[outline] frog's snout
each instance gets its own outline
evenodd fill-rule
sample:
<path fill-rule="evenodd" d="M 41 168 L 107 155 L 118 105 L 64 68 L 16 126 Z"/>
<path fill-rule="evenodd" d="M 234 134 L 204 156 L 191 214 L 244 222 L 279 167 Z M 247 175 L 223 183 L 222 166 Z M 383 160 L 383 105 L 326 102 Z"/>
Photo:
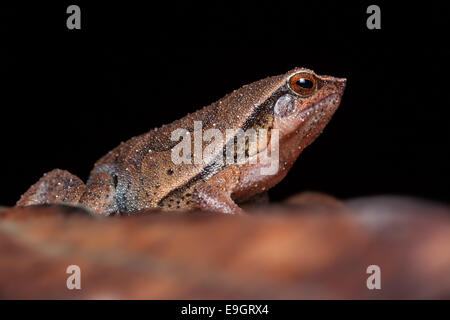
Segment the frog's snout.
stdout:
<path fill-rule="evenodd" d="M 347 79 L 345 78 L 336 78 L 336 84 L 338 88 L 342 91 L 344 91 L 344 90 L 346 86 Z"/>
<path fill-rule="evenodd" d="M 346 87 L 347 78 L 336 78 L 332 77 L 334 78 L 328 80 L 334 89 L 332 89 L 334 92 L 341 96 L 342 96 Z"/>

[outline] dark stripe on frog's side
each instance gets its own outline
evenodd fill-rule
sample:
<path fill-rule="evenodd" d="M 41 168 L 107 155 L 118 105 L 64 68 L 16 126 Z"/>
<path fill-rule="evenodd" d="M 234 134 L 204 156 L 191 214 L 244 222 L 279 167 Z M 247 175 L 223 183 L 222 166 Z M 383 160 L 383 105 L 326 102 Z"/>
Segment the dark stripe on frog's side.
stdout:
<path fill-rule="evenodd" d="M 273 93 L 270 98 L 269 98 L 253 110 L 252 115 L 246 119 L 241 128 L 244 131 L 252 128 L 256 130 L 260 128 L 267 129 L 270 137 L 270 130 L 272 129 L 274 105 L 281 96 L 289 92 L 285 85 Z M 201 172 L 192 178 L 183 185 L 171 191 L 158 202 L 158 206 L 163 207 L 165 202 L 174 198 L 179 198 L 192 186 L 197 182 L 202 180 L 205 181 L 220 171 L 226 168 L 227 164 L 223 160 L 222 165 L 219 160 L 225 158 L 226 154 L 226 146 L 232 143 L 234 144 L 235 137 L 228 141 L 223 148 L 222 154 L 218 156 L 207 165 L 205 167 Z"/>

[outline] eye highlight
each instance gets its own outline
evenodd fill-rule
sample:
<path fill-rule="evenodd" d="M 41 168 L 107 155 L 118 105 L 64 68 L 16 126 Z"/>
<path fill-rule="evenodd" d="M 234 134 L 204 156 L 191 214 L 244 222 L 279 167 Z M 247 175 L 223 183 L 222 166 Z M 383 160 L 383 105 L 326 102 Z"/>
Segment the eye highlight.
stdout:
<path fill-rule="evenodd" d="M 291 76 L 288 80 L 288 84 L 291 90 L 292 90 L 299 95 L 303 97 L 309 96 L 310 95 L 314 93 L 317 87 L 316 82 L 317 82 L 315 78 L 312 74 L 305 72 L 301 72 Z"/>

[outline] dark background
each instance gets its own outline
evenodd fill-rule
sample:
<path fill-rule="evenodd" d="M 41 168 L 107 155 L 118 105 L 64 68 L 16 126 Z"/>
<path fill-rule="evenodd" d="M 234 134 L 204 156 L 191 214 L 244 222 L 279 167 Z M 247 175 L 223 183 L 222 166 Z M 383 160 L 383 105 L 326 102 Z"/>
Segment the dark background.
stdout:
<path fill-rule="evenodd" d="M 294 67 L 309 67 L 318 73 L 348 78 L 347 88 L 340 108 L 322 135 L 300 157 L 288 176 L 270 192 L 276 200 L 304 190 L 317 190 L 342 198 L 376 194 L 404 194 L 449 202 L 449 152 L 450 134 L 448 81 L 444 65 L 448 59 L 448 9 L 429 2 L 415 6 L 410 1 L 401 4 L 373 1 L 351 5 L 338 2 L 303 1 L 190 4 L 186 2 L 161 4 L 101 3 L 74 1 L 51 4 L 24 3 L 2 7 L 0 12 L 1 90 L 1 182 L 0 205 L 13 205 L 24 191 L 44 173 L 54 168 L 66 169 L 86 180 L 95 161 L 122 141 L 173 120 L 217 100 L 234 89 L 267 76 L 284 73 Z M 71 4 L 81 5 L 82 30 L 66 29 L 66 7 Z M 377 3 L 381 8 L 382 30 L 366 29 L 366 7 Z"/>

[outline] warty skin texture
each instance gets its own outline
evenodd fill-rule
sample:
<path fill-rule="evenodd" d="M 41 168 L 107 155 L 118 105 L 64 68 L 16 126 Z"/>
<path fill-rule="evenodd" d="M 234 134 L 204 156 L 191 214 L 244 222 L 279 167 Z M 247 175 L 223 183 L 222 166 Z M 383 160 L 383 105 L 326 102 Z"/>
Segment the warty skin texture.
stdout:
<path fill-rule="evenodd" d="M 284 74 L 263 79 L 237 89 L 220 100 L 172 123 L 153 130 L 122 143 L 96 162 L 86 185 L 77 177 L 66 171 L 57 169 L 46 174 L 24 194 L 16 205 L 23 206 L 40 204 L 59 203 L 83 207 L 96 214 L 107 215 L 119 213 L 129 214 L 150 208 L 157 208 L 165 210 L 188 210 L 194 208 L 224 213 L 243 213 L 242 209 L 236 204 L 268 190 L 284 178 L 300 154 L 322 131 L 338 107 L 344 91 L 346 80 L 327 76 L 316 75 L 311 69 L 297 68 Z M 202 131 L 214 128 L 220 130 L 224 136 L 227 129 L 267 129 L 270 133 L 274 129 L 279 129 L 279 166 L 277 172 L 271 175 L 261 175 L 261 164 L 248 161 L 240 164 L 221 164 L 216 161 L 198 164 L 174 164 L 171 158 L 172 148 L 179 143 L 170 139 L 171 133 L 178 128 L 187 129 L 192 135 L 194 130 L 194 121 L 202 121 Z M 300 73 L 309 76 L 314 83 L 310 93 L 306 96 L 294 91 L 295 84 L 289 82 L 292 77 Z M 274 139 L 269 139 L 267 148 L 269 151 Z M 222 156 L 222 152 L 218 152 L 216 159 Z"/>

